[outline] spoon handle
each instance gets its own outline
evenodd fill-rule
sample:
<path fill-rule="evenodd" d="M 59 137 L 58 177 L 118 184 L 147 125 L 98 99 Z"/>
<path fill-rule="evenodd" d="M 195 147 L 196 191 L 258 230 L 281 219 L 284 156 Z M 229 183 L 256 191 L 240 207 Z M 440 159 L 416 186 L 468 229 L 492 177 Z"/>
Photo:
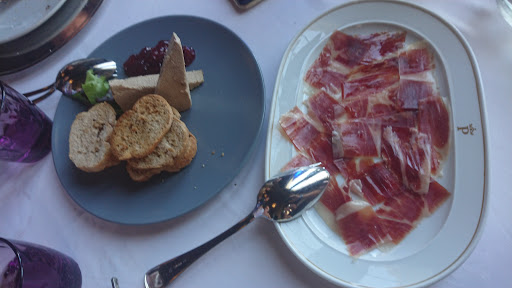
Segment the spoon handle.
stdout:
<path fill-rule="evenodd" d="M 157 288 L 164 287 L 175 279 L 196 260 L 208 252 L 208 251 L 227 238 L 243 228 L 255 219 L 256 213 L 260 209 L 256 209 L 243 219 L 219 235 L 198 247 L 159 265 L 146 272 L 145 279 L 145 288 Z"/>
<path fill-rule="evenodd" d="M 29 97 L 49 90 L 53 88 L 53 92 L 55 89 L 55 83 L 53 83 L 47 86 L 34 91 L 28 92 L 23 94 L 27 97 Z"/>

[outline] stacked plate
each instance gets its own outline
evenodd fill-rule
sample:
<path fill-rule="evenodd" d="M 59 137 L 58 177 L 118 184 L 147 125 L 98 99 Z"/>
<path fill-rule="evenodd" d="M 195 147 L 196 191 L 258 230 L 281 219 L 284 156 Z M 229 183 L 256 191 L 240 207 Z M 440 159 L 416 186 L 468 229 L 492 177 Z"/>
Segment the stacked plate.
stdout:
<path fill-rule="evenodd" d="M 38 1 L 26 0 L 0 0 L 0 75 L 6 74 L 18 71 L 33 65 L 50 55 L 70 40 L 88 21 L 102 2 L 102 0 L 81 0 L 77 1 L 55 0 L 42 0 Z"/>

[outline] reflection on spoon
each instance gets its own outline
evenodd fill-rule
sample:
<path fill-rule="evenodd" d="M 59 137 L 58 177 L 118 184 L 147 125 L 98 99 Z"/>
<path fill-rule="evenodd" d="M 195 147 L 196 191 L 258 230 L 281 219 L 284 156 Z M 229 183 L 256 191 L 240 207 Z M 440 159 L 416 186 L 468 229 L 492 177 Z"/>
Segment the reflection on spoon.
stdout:
<path fill-rule="evenodd" d="M 275 176 L 271 179 L 265 182 L 259 191 L 257 198 L 257 204 L 253 210 L 249 215 L 227 230 L 213 239 L 194 249 L 159 265 L 146 272 L 145 277 L 145 288 L 159 288 L 165 286 L 175 279 L 188 267 L 196 260 L 218 244 L 250 223 L 256 218 L 262 216 L 270 220 L 280 222 L 290 221 L 297 218 L 305 211 L 313 206 L 320 198 L 328 184 L 330 176 L 327 170 L 317 164 L 299 168 L 284 172 Z"/>

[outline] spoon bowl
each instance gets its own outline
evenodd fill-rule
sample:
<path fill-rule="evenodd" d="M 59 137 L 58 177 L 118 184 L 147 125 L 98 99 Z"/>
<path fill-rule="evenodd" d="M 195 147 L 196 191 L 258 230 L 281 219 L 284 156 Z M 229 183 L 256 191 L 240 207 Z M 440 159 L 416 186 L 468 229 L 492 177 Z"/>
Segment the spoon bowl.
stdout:
<path fill-rule="evenodd" d="M 82 92 L 82 84 L 84 84 L 86 79 L 86 72 L 91 69 L 93 73 L 98 76 L 104 76 L 107 80 L 117 76 L 117 66 L 115 61 L 100 58 L 87 58 L 74 61 L 63 67 L 59 72 L 56 78 L 55 84 L 55 88 L 60 91 L 67 97 L 76 93 Z"/>
<path fill-rule="evenodd" d="M 256 209 L 262 209 L 262 216 L 270 220 L 281 222 L 285 222 L 290 221 L 298 217 L 306 210 L 313 206 L 322 195 L 329 180 L 329 172 L 324 168 L 315 163 L 315 165 L 303 167 L 289 171 L 276 175 L 271 179 L 265 182 L 258 194 Z"/>
<path fill-rule="evenodd" d="M 28 97 L 47 92 L 43 95 L 31 101 L 35 103 L 40 102 L 52 94 L 55 90 L 59 90 L 65 96 L 70 97 L 75 94 L 82 92 L 82 86 L 86 79 L 86 72 L 92 68 L 94 74 L 98 76 L 103 76 L 108 80 L 117 77 L 117 63 L 111 60 L 100 58 L 84 58 L 71 62 L 63 67 L 57 74 L 55 82 L 47 86 L 37 90 L 26 93 L 23 94 Z M 85 95 L 84 98 L 86 100 Z"/>
<path fill-rule="evenodd" d="M 310 208 L 319 200 L 323 193 L 329 182 L 330 176 L 329 171 L 317 164 L 307 166 L 294 169 L 281 173 L 266 181 L 259 191 L 256 206 L 250 214 L 227 230 L 211 240 L 194 249 L 152 268 L 145 273 L 145 288 L 160 288 L 166 286 L 175 279 L 196 260 L 218 244 L 253 221 L 255 218 L 262 217 L 266 218 L 272 221 L 283 222 L 290 221 L 299 217 L 305 211 Z"/>

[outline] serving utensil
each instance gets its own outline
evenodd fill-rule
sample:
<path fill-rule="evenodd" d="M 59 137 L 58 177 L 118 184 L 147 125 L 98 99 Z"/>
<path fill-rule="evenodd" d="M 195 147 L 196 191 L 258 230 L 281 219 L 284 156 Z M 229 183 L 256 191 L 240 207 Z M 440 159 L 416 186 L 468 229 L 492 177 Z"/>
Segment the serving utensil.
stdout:
<path fill-rule="evenodd" d="M 291 170 L 281 173 L 266 181 L 259 191 L 256 205 L 252 212 L 246 217 L 218 236 L 196 248 L 148 270 L 145 275 L 145 288 L 160 288 L 166 286 L 175 279 L 196 260 L 218 244 L 227 238 L 243 228 L 256 218 L 263 217 L 273 221 L 280 222 L 290 221 L 297 218 L 305 211 L 314 205 L 322 195 L 329 181 L 330 176 L 328 171 L 317 164 Z"/>
<path fill-rule="evenodd" d="M 46 91 L 46 93 L 39 97 L 32 100 L 33 103 L 37 103 L 43 100 L 52 94 L 55 90 L 59 90 L 64 95 L 69 97 L 77 93 L 82 93 L 82 85 L 85 81 L 86 77 L 86 72 L 90 69 L 92 69 L 94 74 L 98 76 L 105 76 L 106 80 L 117 77 L 117 67 L 116 62 L 107 59 L 99 58 L 84 58 L 71 62 L 63 67 L 58 73 L 55 82 L 47 86 L 37 90 L 26 93 L 23 94 L 28 97 L 40 94 Z"/>

